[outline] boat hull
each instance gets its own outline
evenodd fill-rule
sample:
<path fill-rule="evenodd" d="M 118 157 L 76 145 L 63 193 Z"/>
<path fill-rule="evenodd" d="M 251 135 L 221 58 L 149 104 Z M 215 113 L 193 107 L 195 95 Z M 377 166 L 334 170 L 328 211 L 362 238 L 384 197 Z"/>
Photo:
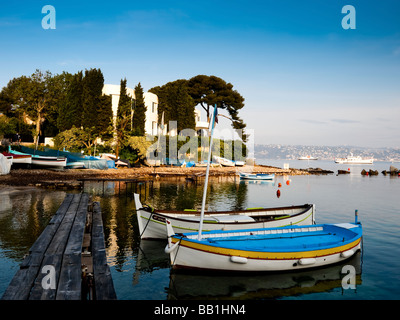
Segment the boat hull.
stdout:
<path fill-rule="evenodd" d="M 335 163 L 342 164 L 373 164 L 373 159 L 359 160 L 351 161 L 344 159 L 337 159 L 336 158 Z"/>
<path fill-rule="evenodd" d="M 223 240 L 218 240 L 219 235 L 210 233 L 203 233 L 203 236 L 212 237 L 208 239 L 197 240 L 195 235 L 183 235 L 188 238 L 175 235 L 171 238 L 171 247 L 167 246 L 166 252 L 170 254 L 171 266 L 175 269 L 198 269 L 216 271 L 251 272 L 286 271 L 320 267 L 340 262 L 350 258 L 361 249 L 362 228 L 360 224 L 345 224 L 344 228 L 338 227 L 336 232 L 342 236 L 340 229 L 344 229 L 343 234 L 347 233 L 342 241 L 336 237 L 334 242 L 329 244 L 329 236 L 320 231 L 325 229 L 324 225 L 319 225 L 290 228 L 296 232 L 300 232 L 302 236 L 295 236 L 291 239 L 282 240 L 282 234 L 268 239 L 271 244 L 274 240 L 275 245 L 268 244 L 262 248 L 261 242 L 257 243 L 258 248 L 250 249 L 245 248 L 249 237 L 254 236 L 248 230 L 246 235 L 236 236 L 231 232 L 230 238 L 236 237 L 232 244 L 226 245 Z M 271 228 L 252 232 L 278 232 L 278 229 Z M 286 230 L 290 233 L 290 229 L 281 228 L 282 233 Z M 226 233 L 220 237 L 228 237 Z M 328 241 L 322 240 L 324 236 Z M 280 244 L 287 241 L 284 245 Z M 299 231 L 304 230 L 309 229 L 308 231 Z"/>
<path fill-rule="evenodd" d="M 55 157 L 37 156 L 33 156 L 32 159 L 32 165 L 34 166 L 41 167 L 62 168 L 66 167 L 67 159 L 63 157 L 61 158 Z"/>
<path fill-rule="evenodd" d="M 230 230 L 280 227 L 294 225 L 310 225 L 314 223 L 315 205 L 308 204 L 308 205 L 265 209 L 261 208 L 250 209 L 241 211 L 234 211 L 205 212 L 205 217 L 203 223 L 203 230 L 207 231 L 216 230 Z M 137 211 L 137 215 L 139 230 L 142 239 L 167 239 L 166 224 L 166 219 L 170 220 L 175 232 L 180 233 L 194 232 L 198 231 L 200 218 L 199 213 L 191 211 L 172 212 L 156 210 L 153 211 L 144 209 L 139 199 L 139 194 L 134 194 Z"/>
<path fill-rule="evenodd" d="M 250 180 L 274 180 L 275 176 L 274 174 L 257 174 L 243 173 L 239 173 L 239 175 L 241 179 Z"/>

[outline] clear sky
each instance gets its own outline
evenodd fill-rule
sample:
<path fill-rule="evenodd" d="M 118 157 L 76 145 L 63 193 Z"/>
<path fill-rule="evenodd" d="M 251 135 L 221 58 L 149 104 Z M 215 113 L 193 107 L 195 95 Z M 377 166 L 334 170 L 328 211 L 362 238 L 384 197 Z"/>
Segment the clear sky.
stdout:
<path fill-rule="evenodd" d="M 186 79 L 199 74 L 214 75 L 232 83 L 245 99 L 245 107 L 240 113 L 248 128 L 254 130 L 255 144 L 351 145 L 370 147 L 400 147 L 400 2 L 395 0 L 345 0 L 308 0 L 254 1 L 250 0 L 134 1 L 62 1 L 58 0 L 38 1 L 0 1 L 0 87 L 4 86 L 14 77 L 31 74 L 37 69 L 48 70 L 53 73 L 70 72 L 100 67 L 107 83 L 119 84 L 121 78 L 127 77 L 129 87 L 133 87 L 140 81 L 145 90 L 178 79 Z M 56 10 L 56 30 L 42 29 L 43 5 L 53 5 Z M 344 5 L 353 5 L 356 11 L 356 29 L 342 29 L 342 19 L 347 15 L 341 12 Z M 228 120 L 221 118 L 219 127 L 229 126 Z"/>

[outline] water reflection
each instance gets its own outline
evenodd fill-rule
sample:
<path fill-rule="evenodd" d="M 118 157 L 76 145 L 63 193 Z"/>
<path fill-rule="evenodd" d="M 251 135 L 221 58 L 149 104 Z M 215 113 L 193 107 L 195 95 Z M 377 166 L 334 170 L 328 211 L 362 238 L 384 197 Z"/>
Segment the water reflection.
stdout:
<path fill-rule="evenodd" d="M 53 215 L 57 210 L 65 196 L 65 192 L 45 192 L 47 191 L 34 188 L 21 187 L 17 188 L 0 187 L 0 248 L 6 257 L 17 261 L 21 260 L 23 256 L 41 233 L 46 226 Z"/>
<path fill-rule="evenodd" d="M 336 288 L 342 288 L 342 279 L 345 274 L 342 274 L 342 268 L 346 265 L 350 265 L 354 267 L 356 271 L 356 285 L 360 285 L 362 281 L 361 276 L 361 253 L 358 253 L 349 260 L 337 265 L 324 268 L 313 269 L 297 272 L 256 274 L 244 275 L 205 275 L 193 274 L 171 273 L 168 295 L 168 299 L 222 299 L 226 300 L 233 299 L 275 299 L 283 297 L 293 296 L 330 291 Z"/>
<path fill-rule="evenodd" d="M 174 209 L 178 210 L 191 209 L 201 210 L 201 205 L 203 193 L 203 183 L 197 183 L 181 181 L 179 183 L 166 181 L 158 181 L 154 183 L 154 190 L 156 190 L 146 202 L 152 206 L 159 209 Z M 220 179 L 214 178 L 210 180 L 207 192 L 206 210 L 239 210 L 244 209 L 247 201 L 247 195 L 248 189 L 247 184 L 237 183 L 233 183 L 232 178 L 228 179 Z"/>
<path fill-rule="evenodd" d="M 311 269 L 297 272 L 245 274 L 225 274 L 221 273 L 213 274 L 208 273 L 173 271 L 169 271 L 169 285 L 167 289 L 167 299 L 173 300 L 198 299 L 221 299 L 225 300 L 234 299 L 275 299 L 284 297 L 331 291 L 336 288 L 342 288 L 342 279 L 347 273 L 341 271 L 345 265 L 354 266 L 356 273 L 356 286 L 362 285 L 362 254 L 359 252 L 350 259 L 339 264 L 323 268 Z M 160 269 L 169 269 L 169 257 L 164 253 L 165 243 L 161 241 L 142 240 L 133 274 L 133 286 L 138 285 L 142 276 Z"/>

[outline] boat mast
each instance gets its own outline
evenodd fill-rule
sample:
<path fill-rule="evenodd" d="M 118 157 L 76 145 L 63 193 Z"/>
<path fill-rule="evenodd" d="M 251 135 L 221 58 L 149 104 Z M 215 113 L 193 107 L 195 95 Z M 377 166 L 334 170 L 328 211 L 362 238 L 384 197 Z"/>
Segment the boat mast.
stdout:
<path fill-rule="evenodd" d="M 201 240 L 202 227 L 204 218 L 205 202 L 206 202 L 207 188 L 208 183 L 209 171 L 211 159 L 212 148 L 214 129 L 215 125 L 215 121 L 217 114 L 217 105 L 215 104 L 213 115 L 211 122 L 211 136 L 209 146 L 208 159 L 206 171 L 205 181 L 203 193 L 202 203 L 200 220 L 198 234 L 198 240 Z"/>

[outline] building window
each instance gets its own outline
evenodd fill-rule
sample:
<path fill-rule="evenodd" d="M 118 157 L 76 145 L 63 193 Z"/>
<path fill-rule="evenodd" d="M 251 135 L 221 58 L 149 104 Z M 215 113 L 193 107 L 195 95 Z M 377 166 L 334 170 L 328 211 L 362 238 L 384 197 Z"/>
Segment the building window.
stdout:
<path fill-rule="evenodd" d="M 157 135 L 157 124 L 154 120 L 152 123 L 152 135 Z"/>
<path fill-rule="evenodd" d="M 157 104 L 154 102 L 152 102 L 152 113 L 156 113 L 157 111 Z"/>

